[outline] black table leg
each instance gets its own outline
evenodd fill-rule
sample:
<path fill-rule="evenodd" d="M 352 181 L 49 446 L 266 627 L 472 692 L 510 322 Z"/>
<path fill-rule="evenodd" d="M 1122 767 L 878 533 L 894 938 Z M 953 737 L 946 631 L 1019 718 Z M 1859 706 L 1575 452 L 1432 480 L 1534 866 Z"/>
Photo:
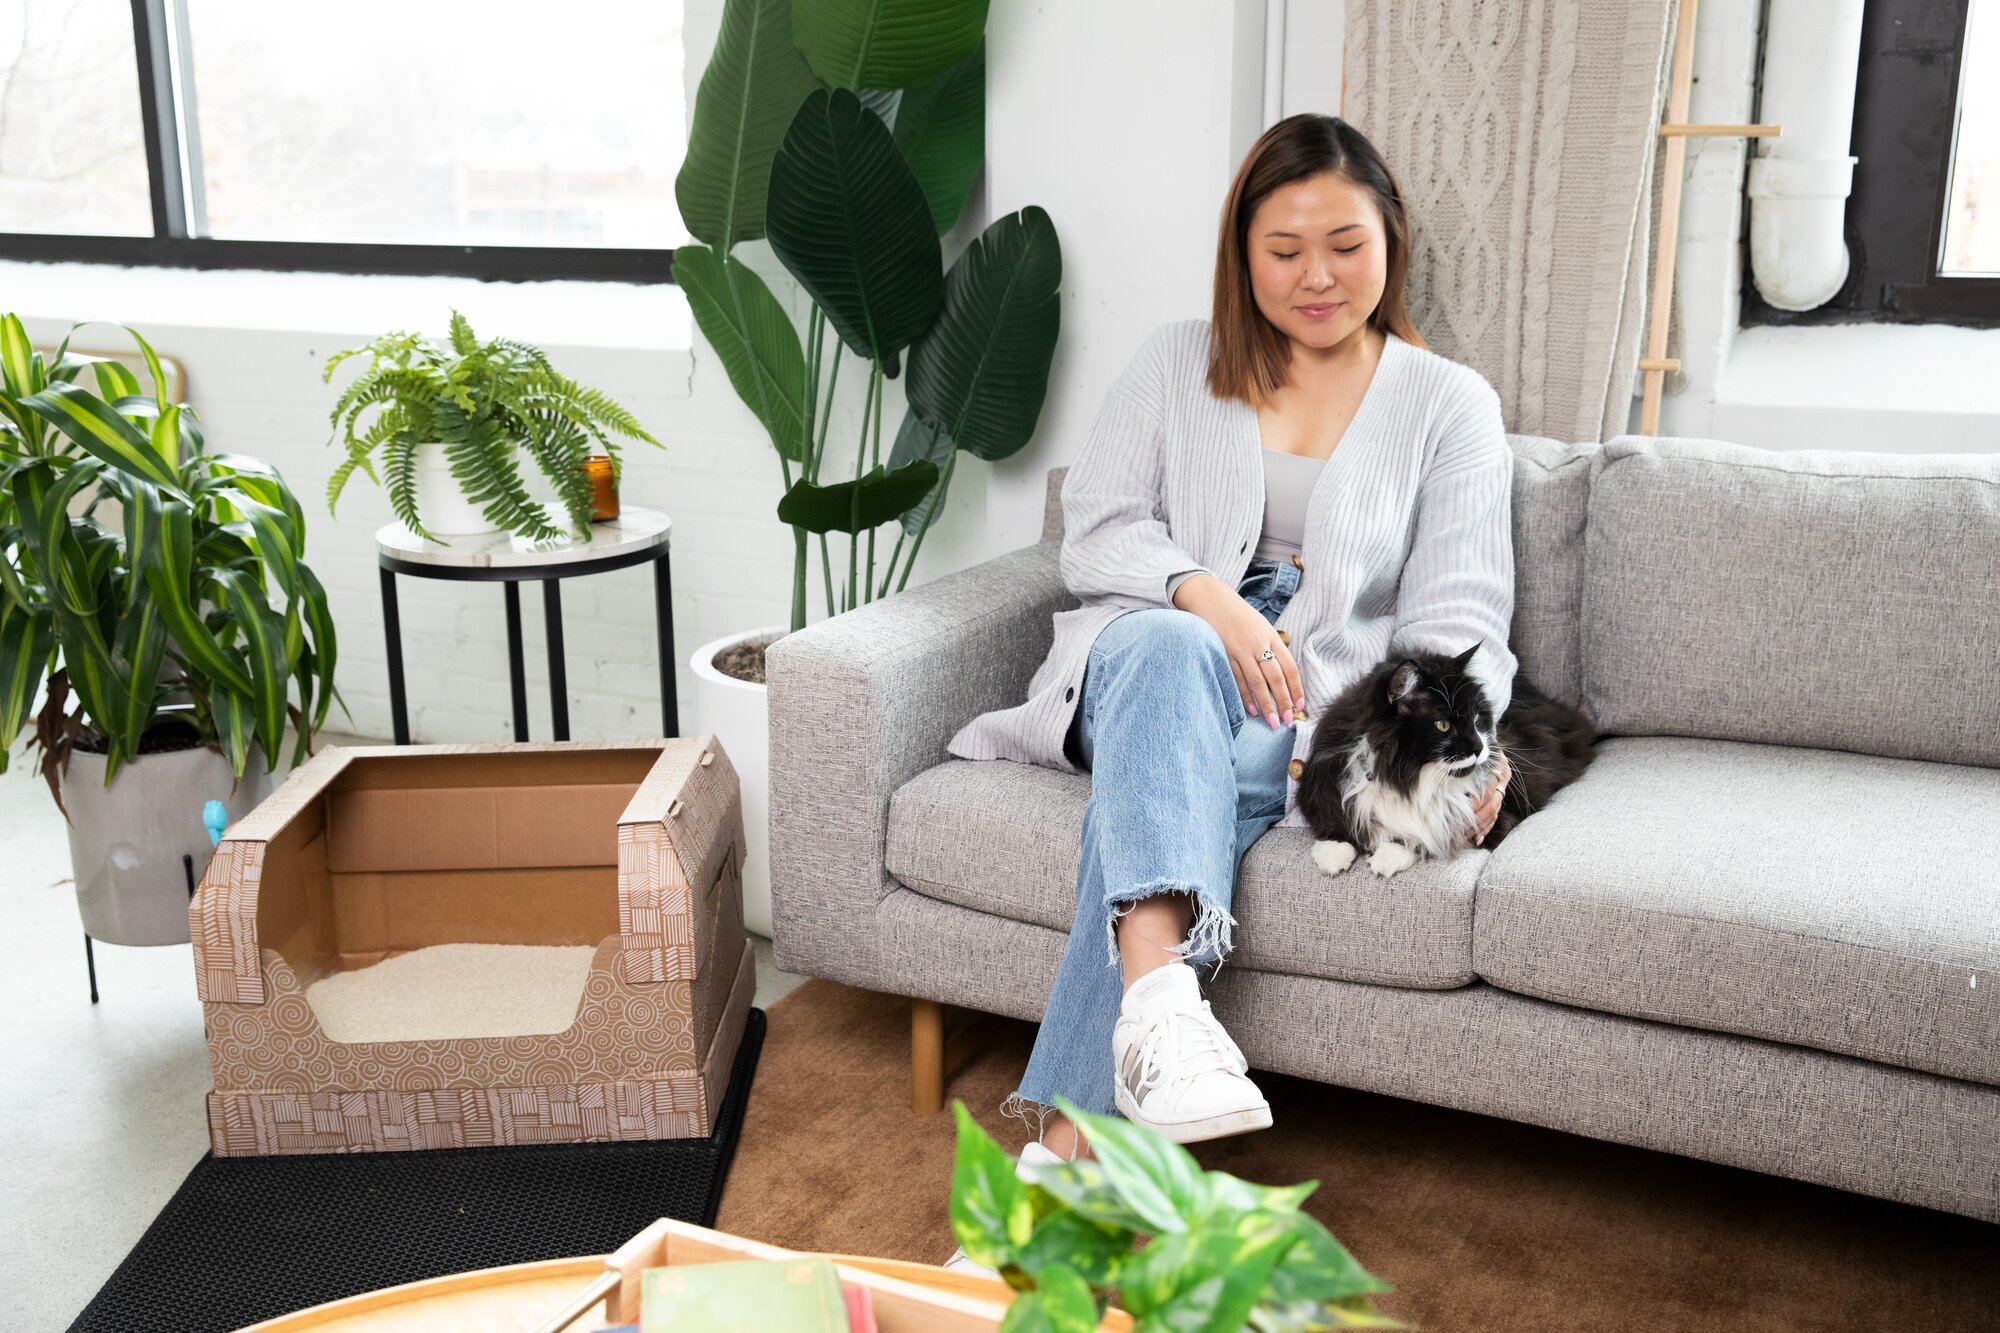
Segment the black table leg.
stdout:
<path fill-rule="evenodd" d="M 387 651 L 394 744 L 407 745 L 410 739 L 395 573 L 384 565 L 379 571 Z"/>
<path fill-rule="evenodd" d="M 84 934 L 91 1003 L 95 1004 L 99 1003 L 99 994 L 94 964 L 94 951 L 92 938 L 86 930 Z"/>
<path fill-rule="evenodd" d="M 566 677 L 559 584 L 559 578 L 542 579 L 549 664 L 553 740 L 564 741 L 569 739 Z"/>
<path fill-rule="evenodd" d="M 511 580 L 504 583 L 507 626 L 514 738 L 517 743 L 528 741 L 528 717 L 521 614 L 518 582 Z"/>
<path fill-rule="evenodd" d="M 656 622 L 664 720 L 663 736 L 670 738 L 679 737 L 677 686 L 677 662 L 674 640 L 669 552 L 664 549 L 655 563 Z"/>

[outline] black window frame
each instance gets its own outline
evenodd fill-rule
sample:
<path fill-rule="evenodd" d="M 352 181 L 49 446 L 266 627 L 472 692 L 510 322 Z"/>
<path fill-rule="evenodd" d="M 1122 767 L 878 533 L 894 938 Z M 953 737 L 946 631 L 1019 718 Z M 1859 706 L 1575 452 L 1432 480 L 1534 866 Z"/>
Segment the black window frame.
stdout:
<path fill-rule="evenodd" d="M 198 121 L 187 117 L 172 74 L 166 0 L 131 0 L 141 121 L 148 168 L 153 236 L 124 236 L 0 232 L 0 259 L 96 263 L 203 270 L 238 269 L 366 275 L 441 276 L 516 282 L 571 280 L 671 285 L 673 249 L 251 240 L 191 236 L 186 181 L 181 164 L 182 120 L 190 120 L 190 133 L 198 133 Z M 180 51 L 187 51 L 185 25 L 176 34 Z M 187 140 L 189 153 L 199 153 L 198 139 Z"/>
<path fill-rule="evenodd" d="M 1767 304 L 1748 280 L 1743 285 L 1743 325 L 1816 325 L 1866 322 L 1951 324 L 2000 328 L 2000 276 L 1947 276 L 1937 272 L 1947 214 L 1964 37 L 1971 0 L 1867 0 L 1864 9 L 1850 152 L 1858 159 L 1844 218 L 1850 261 L 1848 277 L 1835 297 L 1812 311 L 1785 311 Z M 1747 264 L 1748 207 L 1744 219 Z"/>

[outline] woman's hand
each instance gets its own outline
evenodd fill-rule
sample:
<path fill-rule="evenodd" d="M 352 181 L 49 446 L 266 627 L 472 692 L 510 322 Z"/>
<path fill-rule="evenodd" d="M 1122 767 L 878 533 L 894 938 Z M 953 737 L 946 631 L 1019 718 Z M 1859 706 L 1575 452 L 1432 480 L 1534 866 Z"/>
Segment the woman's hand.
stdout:
<path fill-rule="evenodd" d="M 1504 751 L 1500 751 L 1500 763 L 1488 787 L 1474 808 L 1476 834 L 1473 841 L 1475 845 L 1482 844 L 1496 819 L 1500 809 L 1504 790 L 1511 776 L 1511 767 Z"/>
<path fill-rule="evenodd" d="M 1293 657 L 1268 620 L 1224 582 L 1208 574 L 1196 574 L 1181 583 L 1174 596 L 1175 605 L 1200 617 L 1216 630 L 1224 645 L 1247 713 L 1263 714 L 1273 729 L 1293 723 L 1295 710 L 1304 711 L 1304 696 Z M 1267 649 L 1272 655 L 1268 661 L 1262 658 Z"/>

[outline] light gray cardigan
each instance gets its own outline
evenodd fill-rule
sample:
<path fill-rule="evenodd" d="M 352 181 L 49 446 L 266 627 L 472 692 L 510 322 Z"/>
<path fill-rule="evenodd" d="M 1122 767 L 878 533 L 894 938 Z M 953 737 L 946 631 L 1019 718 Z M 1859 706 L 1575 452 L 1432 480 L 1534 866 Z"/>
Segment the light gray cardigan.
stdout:
<path fill-rule="evenodd" d="M 1496 393 L 1479 373 L 1391 334 L 1361 403 L 1309 498 L 1300 586 L 1276 623 L 1289 634 L 1311 717 L 1389 655 L 1422 648 L 1452 656 L 1483 640 L 1469 668 L 1484 686 L 1497 719 L 1509 704 L 1517 660 L 1507 645 L 1514 595 L 1511 500 L 1513 466 Z M 1209 320 L 1165 324 L 1148 338 L 1112 389 L 1060 492 L 1065 525 L 1060 565 L 1065 584 L 1083 605 L 1056 613 L 1054 641 L 1022 704 L 976 716 L 949 741 L 949 753 L 966 759 L 1009 759 L 1074 772 L 1062 746 L 1080 695 L 1090 647 L 1106 625 L 1129 610 L 1170 606 L 1168 584 L 1178 574 L 1200 569 L 1235 587 L 1260 536 L 1264 503 L 1262 440 L 1256 411 L 1245 403 L 1215 398 L 1207 387 Z M 1297 724 L 1295 758 L 1309 751 L 1311 721 Z M 1300 826 L 1294 781 L 1288 794 L 1286 825 Z"/>

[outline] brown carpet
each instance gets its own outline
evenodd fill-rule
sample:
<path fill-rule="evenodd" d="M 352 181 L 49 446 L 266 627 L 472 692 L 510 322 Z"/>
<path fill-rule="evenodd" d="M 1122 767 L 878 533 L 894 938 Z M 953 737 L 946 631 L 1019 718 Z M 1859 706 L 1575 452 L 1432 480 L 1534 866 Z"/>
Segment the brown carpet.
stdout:
<path fill-rule="evenodd" d="M 1265 1183 L 1322 1182 L 1306 1207 L 1396 1292 L 1380 1300 L 1384 1311 L 1427 1330 L 1483 1333 L 1714 1329 L 1830 1332 L 2000 1330 L 2000 1227 L 1802 1183 L 1448 1109 L 1273 1075 L 1259 1075 L 1277 1122 L 1271 1131 L 1193 1146 L 1202 1165 Z M 950 1113 L 918 1119 L 909 1112 L 909 1002 L 815 979 L 772 1006 L 764 1049 L 717 1224 L 724 1230 L 789 1247 L 941 1263 L 953 1248 L 946 1211 L 955 1131 Z M 997 1039 L 947 1086 L 1011 1152 L 1025 1136 L 994 1109 L 1018 1081 L 1033 1040 L 1033 1025 L 1000 1019 Z"/>

